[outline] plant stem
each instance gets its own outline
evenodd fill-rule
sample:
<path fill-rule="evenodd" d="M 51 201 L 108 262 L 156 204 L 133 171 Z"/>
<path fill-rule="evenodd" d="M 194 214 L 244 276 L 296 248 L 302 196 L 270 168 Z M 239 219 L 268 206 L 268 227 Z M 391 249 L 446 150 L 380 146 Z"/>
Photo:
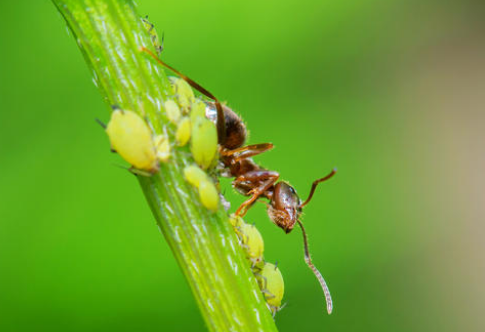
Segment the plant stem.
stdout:
<path fill-rule="evenodd" d="M 182 173 L 184 167 L 194 162 L 187 149 L 174 149 L 170 161 L 161 165 L 159 172 L 150 177 L 138 176 L 141 187 L 158 224 L 182 270 L 189 284 L 207 325 L 210 331 L 277 331 L 276 327 L 242 250 L 239 246 L 233 230 L 227 219 L 227 214 L 221 207 L 217 213 L 212 213 L 202 206 L 195 190 L 185 180 Z M 156 134 L 166 133 L 173 142 L 174 125 L 169 123 L 163 107 L 165 101 L 175 98 L 170 83 L 164 71 L 140 50 L 142 46 L 153 49 L 150 38 L 132 2 L 124 0 L 53 0 L 72 31 L 94 76 L 94 81 L 108 104 L 135 111 L 146 118 Z"/>

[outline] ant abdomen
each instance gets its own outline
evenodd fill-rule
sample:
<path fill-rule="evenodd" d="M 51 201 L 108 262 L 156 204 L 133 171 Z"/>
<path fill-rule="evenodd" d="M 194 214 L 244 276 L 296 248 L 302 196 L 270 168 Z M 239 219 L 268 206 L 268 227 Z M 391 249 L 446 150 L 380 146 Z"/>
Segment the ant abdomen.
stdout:
<path fill-rule="evenodd" d="M 243 146 L 245 142 L 247 134 L 246 127 L 244 123 L 240 117 L 231 109 L 225 105 L 222 105 L 223 110 L 224 114 L 225 130 L 225 138 L 223 142 L 219 141 L 219 143 L 224 149 L 232 150 Z M 217 125 L 217 111 L 216 106 L 214 102 L 206 102 L 206 117 L 212 121 Z"/>

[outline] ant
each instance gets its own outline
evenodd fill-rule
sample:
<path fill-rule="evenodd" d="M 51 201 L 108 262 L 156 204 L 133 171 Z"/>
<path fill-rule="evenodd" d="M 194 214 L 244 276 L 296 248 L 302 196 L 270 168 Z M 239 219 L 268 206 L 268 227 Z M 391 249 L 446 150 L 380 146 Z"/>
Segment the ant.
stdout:
<path fill-rule="evenodd" d="M 142 46 L 141 50 L 151 56 L 161 65 L 171 70 L 184 80 L 195 89 L 214 101 L 207 103 L 206 116 L 216 124 L 217 128 L 221 162 L 224 167 L 222 176 L 235 178 L 232 183 L 234 188 L 244 196 L 251 196 L 236 210 L 236 215 L 243 217 L 250 207 L 260 198 L 267 198 L 270 204 L 266 203 L 268 215 L 272 222 L 287 233 L 291 232 L 297 222 L 300 227 L 303 235 L 305 262 L 313 272 L 320 283 L 325 296 L 327 311 L 330 315 L 333 308 L 331 296 L 324 278 L 312 262 L 309 251 L 307 235 L 300 217 L 303 209 L 311 200 L 318 185 L 329 179 L 337 172 L 335 168 L 326 176 L 314 181 L 307 199 L 302 202 L 293 187 L 286 182 L 278 181 L 280 176 L 278 172 L 265 169 L 254 162 L 251 157 L 261 154 L 273 148 L 273 144 L 265 143 L 243 146 L 247 135 L 245 125 L 239 116 L 228 107 L 222 104 L 214 95 L 194 81 L 161 60 L 146 48 Z"/>

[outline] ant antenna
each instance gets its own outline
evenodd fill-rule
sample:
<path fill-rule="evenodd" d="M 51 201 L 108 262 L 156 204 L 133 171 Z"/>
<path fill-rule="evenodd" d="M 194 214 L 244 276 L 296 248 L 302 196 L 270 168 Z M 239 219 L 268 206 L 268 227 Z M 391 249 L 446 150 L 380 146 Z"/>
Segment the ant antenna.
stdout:
<path fill-rule="evenodd" d="M 317 268 L 313 264 L 310 255 L 309 251 L 307 235 L 304 227 L 301 221 L 297 220 L 298 223 L 302 231 L 304 244 L 305 261 L 310 268 L 313 272 L 320 283 L 324 293 L 328 315 L 332 313 L 333 307 L 332 299 L 327 285 L 323 277 Z"/>
<path fill-rule="evenodd" d="M 334 175 L 336 174 L 337 170 L 335 167 L 328 175 L 323 178 L 316 180 L 313 182 L 311 190 L 309 195 L 305 202 L 299 205 L 299 208 L 302 208 L 309 203 L 313 196 L 317 186 L 318 186 L 318 184 L 325 181 L 329 179 Z"/>
<path fill-rule="evenodd" d="M 223 110 L 222 105 L 218 99 L 214 95 L 197 83 L 174 68 L 164 62 L 154 54 L 150 50 L 145 47 L 141 47 L 140 50 L 146 53 L 152 57 L 156 61 L 161 65 L 167 68 L 172 71 L 187 82 L 191 86 L 195 89 L 209 98 L 213 99 L 215 103 L 217 111 L 217 127 L 219 142 L 225 142 L 225 123 L 224 114 Z"/>

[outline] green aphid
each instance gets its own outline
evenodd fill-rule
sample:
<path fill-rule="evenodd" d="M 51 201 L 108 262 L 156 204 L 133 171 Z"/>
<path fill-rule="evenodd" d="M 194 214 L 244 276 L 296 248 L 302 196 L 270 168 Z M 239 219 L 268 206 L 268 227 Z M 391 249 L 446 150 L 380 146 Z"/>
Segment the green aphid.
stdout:
<path fill-rule="evenodd" d="M 186 179 L 188 183 L 197 188 L 199 188 L 199 186 L 202 181 L 206 181 L 210 179 L 209 178 L 207 174 L 201 169 L 197 166 L 195 165 L 191 165 L 184 168 L 184 176 Z"/>
<path fill-rule="evenodd" d="M 164 107 L 168 118 L 172 123 L 177 124 L 179 121 L 181 116 L 181 112 L 179 106 L 173 100 L 169 100 L 164 103 Z"/>
<path fill-rule="evenodd" d="M 147 31 L 158 56 L 159 58 L 163 49 L 163 35 L 162 38 L 162 42 L 160 42 L 160 40 L 156 31 L 153 24 L 152 23 L 148 21 L 148 16 L 144 17 L 146 18 L 142 18 L 142 20 L 144 27 Z"/>
<path fill-rule="evenodd" d="M 274 315 L 281 307 L 281 303 L 283 298 L 284 292 L 284 283 L 282 275 L 279 269 L 273 264 L 266 262 L 265 263 L 261 271 L 256 275 L 260 288 L 263 293 L 267 303 L 269 307 Z"/>
<path fill-rule="evenodd" d="M 204 206 L 210 210 L 215 211 L 218 209 L 219 198 L 219 194 L 213 182 L 209 179 L 207 180 L 202 180 L 199 185 L 199 194 L 201 201 Z"/>
<path fill-rule="evenodd" d="M 191 108 L 190 117 L 193 124 L 198 117 L 205 118 L 206 104 L 200 100 L 196 100 L 191 106 Z"/>
<path fill-rule="evenodd" d="M 215 211 L 218 209 L 219 198 L 219 194 L 216 187 L 212 181 L 206 173 L 196 165 L 186 166 L 184 170 L 184 175 L 188 183 L 197 188 L 199 193 L 200 199 L 203 205 L 210 210 Z"/>
<path fill-rule="evenodd" d="M 264 243 L 263 239 L 257 228 L 253 225 L 248 224 L 241 221 L 238 226 L 235 227 L 236 233 L 240 239 L 243 247 L 246 253 L 248 260 L 250 261 L 252 266 L 254 266 L 263 261 Z"/>
<path fill-rule="evenodd" d="M 189 117 L 183 117 L 179 122 L 177 127 L 176 134 L 176 140 L 179 146 L 185 146 L 188 142 L 190 140 L 191 134 L 191 122 Z"/>
<path fill-rule="evenodd" d="M 195 101 L 195 96 L 193 91 L 191 87 L 185 80 L 175 77 L 170 77 L 170 80 L 175 93 L 176 93 L 179 104 L 184 111 L 188 111 L 190 107 Z"/>
<path fill-rule="evenodd" d="M 216 156 L 218 144 L 217 130 L 213 122 L 204 117 L 197 116 L 192 125 L 191 136 L 192 136 L 190 148 L 195 161 L 201 168 L 206 169 L 211 166 Z"/>

